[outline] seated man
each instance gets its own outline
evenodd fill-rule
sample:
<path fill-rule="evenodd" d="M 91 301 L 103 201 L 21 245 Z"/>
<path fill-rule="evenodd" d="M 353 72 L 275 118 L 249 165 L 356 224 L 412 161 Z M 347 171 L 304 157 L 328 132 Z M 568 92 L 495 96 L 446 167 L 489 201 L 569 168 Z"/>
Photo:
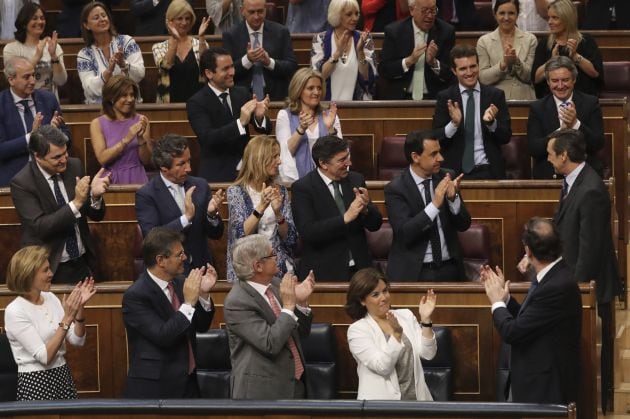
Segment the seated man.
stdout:
<path fill-rule="evenodd" d="M 185 263 L 185 271 L 188 272 L 191 268 L 199 268 L 214 263 L 208 248 L 207 238 L 219 240 L 223 233 L 224 225 L 218 210 L 224 198 L 224 192 L 220 189 L 212 196 L 207 182 L 201 178 L 189 176 L 191 155 L 187 139 L 176 134 L 168 134 L 154 143 L 152 154 L 153 164 L 160 169 L 160 174 L 152 178 L 149 182 L 136 192 L 135 208 L 138 221 L 144 237 L 155 227 L 164 226 L 182 233 L 184 237 L 184 248 L 188 256 Z"/>
<path fill-rule="evenodd" d="M 363 175 L 348 170 L 351 165 L 349 146 L 347 140 L 332 136 L 318 138 L 312 149 L 312 155 L 317 168 L 292 184 L 292 208 L 294 220 L 303 245 L 302 255 L 299 265 L 299 277 L 304 278 L 312 269 L 320 281 L 348 281 L 354 272 L 362 268 L 371 266 L 371 258 L 369 254 L 364 230 L 377 231 L 382 223 L 382 216 L 370 199 Z"/>
<path fill-rule="evenodd" d="M 456 178 L 440 168 L 443 158 L 440 152 L 440 144 L 431 132 L 421 132 L 415 131 L 407 135 L 404 148 L 406 158 L 410 164 L 401 174 L 386 186 L 384 191 L 387 211 L 394 235 L 387 266 L 387 276 L 392 281 L 452 281 L 465 279 L 462 256 L 457 231 L 466 231 L 471 223 L 471 218 L 459 193 L 459 184 L 463 174 Z"/>
<path fill-rule="evenodd" d="M 285 274 L 282 279 L 275 277 L 278 271 L 271 243 L 268 238 L 258 233 L 240 238 L 233 249 L 233 267 L 239 281 L 234 282 L 224 304 L 224 314 L 229 337 L 232 368 L 231 385 L 233 399 L 305 399 L 304 367 L 305 361 L 300 344 L 300 336 L 309 336 L 313 314 L 308 306 L 308 298 L 313 291 L 315 280 L 312 270 L 304 281 L 298 284 L 297 277 L 290 273 Z"/>
<path fill-rule="evenodd" d="M 286 26 L 265 19 L 266 12 L 264 0 L 244 0 L 241 10 L 244 20 L 223 33 L 223 46 L 231 53 L 235 66 L 235 84 L 242 86 L 251 91 L 260 99 L 264 98 L 266 92 L 272 101 L 284 101 L 288 95 L 288 84 L 297 69 L 297 61 L 294 54 L 290 35 Z"/>
<path fill-rule="evenodd" d="M 28 143 L 32 132 L 42 125 L 49 124 L 61 129 L 68 139 L 70 139 L 70 132 L 64 124 L 59 104 L 54 94 L 44 90 L 35 90 L 34 67 L 30 60 L 23 57 L 12 57 L 4 62 L 4 72 L 10 87 L 0 93 L 0 187 L 8 186 L 12 177 L 25 166 L 29 159 Z"/>
<path fill-rule="evenodd" d="M 602 113 L 597 97 L 573 89 L 577 76 L 577 69 L 570 58 L 562 56 L 558 56 L 550 59 L 545 66 L 545 77 L 551 93 L 531 104 L 528 120 L 528 146 L 530 153 L 534 160 L 533 177 L 539 179 L 549 179 L 555 177 L 554 169 L 547 159 L 548 155 L 547 151 L 548 135 L 559 129 L 568 128 L 582 131 L 586 144 L 587 162 L 601 177 L 603 166 L 596 154 L 603 147 L 605 142 Z"/>
<path fill-rule="evenodd" d="M 214 313 L 210 291 L 218 278 L 212 265 L 191 270 L 187 277 L 183 279 L 184 263 L 187 257 L 182 243 L 184 239 L 180 233 L 166 227 L 156 227 L 144 238 L 142 251 L 146 270 L 124 293 L 122 304 L 122 312 L 129 345 L 129 368 L 123 397 L 143 399 L 186 398 L 200 397 L 195 367 L 196 332 L 206 332 L 210 326 Z"/>
<path fill-rule="evenodd" d="M 74 284 L 90 276 L 97 276 L 97 257 L 87 222 L 87 218 L 100 222 L 105 216 L 105 204 L 103 197 L 111 180 L 102 168 L 92 180 L 84 175 L 80 159 L 68 157 L 67 147 L 68 139 L 59 129 L 51 125 L 45 125 L 30 134 L 29 149 L 32 160 L 16 174 L 10 185 L 12 198 L 22 226 L 21 245 L 46 245 L 50 250 L 50 268 L 54 272 L 53 283 L 69 283 Z"/>
<path fill-rule="evenodd" d="M 453 75 L 450 70 L 449 53 L 455 43 L 455 32 L 453 27 L 440 19 L 436 19 L 437 9 L 435 0 L 410 0 L 409 5 L 410 17 L 400 21 L 393 22 L 385 27 L 385 34 L 378 71 L 381 78 L 387 81 L 385 88 L 379 88 L 378 98 L 391 100 L 410 99 L 418 100 L 435 98 L 438 92 L 448 87 L 453 80 Z"/>
<path fill-rule="evenodd" d="M 465 173 L 467 179 L 502 179 L 506 177 L 504 160 L 501 150 L 501 145 L 508 143 L 512 135 L 509 112 L 503 91 L 494 87 L 480 84 L 478 80 L 479 72 L 477 51 L 474 47 L 467 45 L 457 45 L 450 53 L 452 69 L 457 78 L 458 83 L 439 93 L 433 120 L 433 128 L 438 130 L 444 162 L 444 167 L 453 170 L 458 174 Z"/>
<path fill-rule="evenodd" d="M 230 53 L 222 48 L 211 48 L 203 52 L 200 58 L 200 70 L 209 82 L 187 101 L 187 109 L 189 122 L 198 139 L 201 153 L 199 175 L 209 182 L 229 182 L 235 180 L 240 160 L 249 139 L 248 125 L 252 123 L 257 131 L 264 134 L 270 134 L 272 130 L 271 121 L 266 115 L 269 104 L 269 98 L 258 98 L 249 94 L 245 88 L 234 85 L 235 68 Z"/>

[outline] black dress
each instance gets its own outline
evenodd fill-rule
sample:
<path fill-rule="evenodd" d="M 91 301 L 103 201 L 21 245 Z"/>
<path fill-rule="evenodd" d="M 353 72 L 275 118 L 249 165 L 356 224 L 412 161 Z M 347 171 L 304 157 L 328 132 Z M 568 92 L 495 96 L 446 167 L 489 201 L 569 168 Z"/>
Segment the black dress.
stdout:
<path fill-rule="evenodd" d="M 175 64 L 169 69 L 170 81 L 169 94 L 171 103 L 180 102 L 185 102 L 203 86 L 199 81 L 200 70 L 192 47 L 183 61 L 177 56 L 175 58 Z"/>

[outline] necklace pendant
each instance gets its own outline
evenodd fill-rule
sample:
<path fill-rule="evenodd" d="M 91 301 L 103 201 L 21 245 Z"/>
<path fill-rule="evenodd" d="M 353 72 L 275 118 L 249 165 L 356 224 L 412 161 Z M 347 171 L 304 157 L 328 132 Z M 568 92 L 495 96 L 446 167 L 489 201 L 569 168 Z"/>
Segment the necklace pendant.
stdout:
<path fill-rule="evenodd" d="M 346 63 L 348 57 L 346 53 L 344 52 L 341 57 L 341 60 L 343 64 L 347 64 Z"/>

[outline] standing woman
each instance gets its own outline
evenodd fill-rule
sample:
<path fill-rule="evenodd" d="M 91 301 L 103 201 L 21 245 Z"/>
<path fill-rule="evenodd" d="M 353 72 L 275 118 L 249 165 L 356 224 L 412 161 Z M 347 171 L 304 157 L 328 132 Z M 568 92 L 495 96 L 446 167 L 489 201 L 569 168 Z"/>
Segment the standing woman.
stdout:
<path fill-rule="evenodd" d="M 77 393 L 69 368 L 65 360 L 66 342 L 76 346 L 82 346 L 85 341 L 85 319 L 84 306 L 96 292 L 92 278 L 79 282 L 68 296 L 61 301 L 50 291 L 53 274 L 48 260 L 49 254 L 44 246 L 28 246 L 15 253 L 11 259 L 7 271 L 7 287 L 19 295 L 6 307 L 4 322 L 7 335 L 15 361 L 18 366 L 17 389 L 17 400 L 40 400 L 77 399 Z"/>
<path fill-rule="evenodd" d="M 375 80 L 376 68 L 373 60 L 374 50 L 374 43 L 368 31 L 362 32 L 356 30 L 359 17 L 359 6 L 356 0 L 331 0 L 328 10 L 328 21 L 332 28 L 313 37 L 311 56 L 312 68 L 321 72 L 326 83 L 326 92 L 325 100 L 371 100 Z"/>
<path fill-rule="evenodd" d="M 21 56 L 31 60 L 35 71 L 35 89 L 45 89 L 55 94 L 59 101 L 58 88 L 67 82 L 67 74 L 63 60 L 63 50 L 58 44 L 57 31 L 53 32 L 51 37 L 43 37 L 46 24 L 45 13 L 41 6 L 35 3 L 27 2 L 18 13 L 16 21 L 15 41 L 7 44 L 2 52 L 4 62 L 15 56 Z"/>
<path fill-rule="evenodd" d="M 145 184 L 148 180 L 144 167 L 151 161 L 152 147 L 149 121 L 146 116 L 136 113 L 136 102 L 139 96 L 139 90 L 137 84 L 129 78 L 123 75 L 117 75 L 110 78 L 103 88 L 102 115 L 92 120 L 90 126 L 90 133 L 94 152 L 99 163 L 111 173 L 111 184 Z"/>
<path fill-rule="evenodd" d="M 477 51 L 479 58 L 479 78 L 481 83 L 494 86 L 504 91 L 507 100 L 535 100 L 535 94 L 531 80 L 531 70 L 537 43 L 535 35 L 523 31 L 516 27 L 517 16 L 519 15 L 519 0 L 497 0 L 493 8 L 498 27 L 497 29 L 480 37 L 477 43 Z"/>
<path fill-rule="evenodd" d="M 127 35 L 118 35 L 113 25 L 111 15 L 108 8 L 102 3 L 98 1 L 89 2 L 83 9 L 81 16 L 81 24 L 82 36 L 86 44 L 84 48 L 80 50 L 77 56 L 77 68 L 84 92 L 85 100 L 87 104 L 101 103 L 103 85 L 114 75 L 123 74 L 131 78 L 134 82 L 138 83 L 144 78 L 145 69 L 141 51 L 134 39 Z"/>
<path fill-rule="evenodd" d="M 262 134 L 251 139 L 245 148 L 240 171 L 235 183 L 227 189 L 227 196 L 229 215 L 227 255 L 227 282 L 234 282 L 237 278 L 232 265 L 232 250 L 235 243 L 238 239 L 251 234 L 263 234 L 271 241 L 273 251 L 279 272 L 277 276 L 282 277 L 286 272 L 293 269 L 293 256 L 297 240 L 297 232 L 292 215 L 288 191 L 285 186 L 275 183 L 279 173 L 280 159 L 280 147 L 276 139 Z"/>
<path fill-rule="evenodd" d="M 186 0 L 173 0 L 166 11 L 166 25 L 170 36 L 168 40 L 152 45 L 154 60 L 158 69 L 157 103 L 166 103 L 185 102 L 203 86 L 203 76 L 200 72 L 199 65 L 199 55 L 208 48 L 204 35 L 209 23 L 209 18 L 205 17 L 201 20 L 197 39 L 189 34 L 196 20 L 193 9 Z"/>
<path fill-rule="evenodd" d="M 537 97 L 541 98 L 549 93 L 549 89 L 545 80 L 544 69 L 545 65 L 550 58 L 560 55 L 568 56 L 574 63 L 578 71 L 575 89 L 594 96 L 599 96 L 604 84 L 603 73 L 603 63 L 600 51 L 594 39 L 591 35 L 579 32 L 577 28 L 577 12 L 573 3 L 569 0 L 555 0 L 548 7 L 549 35 L 539 43 L 536 49 L 532 72 L 532 78 L 534 82 Z"/>
<path fill-rule="evenodd" d="M 391 310 L 389 283 L 381 272 L 373 268 L 364 268 L 355 273 L 350 281 L 345 308 L 347 313 L 355 322 L 350 325 L 347 332 L 349 349 L 356 361 L 359 382 L 357 399 L 362 400 L 378 399 L 383 400 L 432 400 L 432 396 L 426 384 L 420 358 L 432 360 L 437 351 L 437 343 L 432 327 L 432 315 L 436 302 L 436 296 L 431 289 L 420 300 L 418 308 L 421 325 L 410 310 L 406 309 Z"/>
<path fill-rule="evenodd" d="M 302 177 L 315 168 L 311 152 L 314 143 L 320 136 L 335 135 L 343 139 L 335 102 L 331 103 L 330 109 L 326 111 L 321 101 L 326 92 L 326 87 L 321 73 L 310 68 L 301 68 L 294 75 L 289 85 L 287 107 L 278 112 L 276 124 L 276 138 L 280 144 L 281 156 L 280 177 L 282 181 L 291 183 Z"/>

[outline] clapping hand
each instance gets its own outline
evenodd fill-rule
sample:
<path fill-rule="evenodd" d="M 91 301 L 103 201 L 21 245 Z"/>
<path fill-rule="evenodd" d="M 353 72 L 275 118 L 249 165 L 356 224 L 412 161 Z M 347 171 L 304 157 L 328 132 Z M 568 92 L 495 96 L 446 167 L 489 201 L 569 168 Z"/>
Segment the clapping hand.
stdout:
<path fill-rule="evenodd" d="M 434 289 L 429 289 L 426 295 L 422 296 L 419 302 L 418 311 L 420 316 L 421 322 L 426 323 L 432 323 L 431 317 L 434 311 L 436 304 L 436 295 L 433 290 Z"/>
<path fill-rule="evenodd" d="M 218 277 L 216 270 L 209 262 L 206 266 L 205 271 L 202 276 L 200 286 L 200 292 L 204 294 L 208 294 L 215 285 L 217 281 Z"/>
<path fill-rule="evenodd" d="M 503 274 L 498 265 L 496 268 L 496 274 L 487 264 L 481 268 L 480 275 L 480 279 L 484 284 L 487 296 L 492 305 L 497 302 L 506 302 L 509 295 L 509 285 L 510 281 L 505 281 Z"/>
<path fill-rule="evenodd" d="M 312 293 L 314 289 L 315 283 L 315 275 L 311 269 L 306 278 L 300 283 L 296 283 L 295 289 L 296 303 L 301 306 L 306 306 L 308 298 Z"/>
<path fill-rule="evenodd" d="M 459 126 L 462 120 L 462 113 L 459 107 L 459 103 L 450 99 L 448 100 L 447 101 L 447 106 L 449 114 L 450 117 L 453 124 L 457 127 Z"/>
<path fill-rule="evenodd" d="M 109 186 L 111 181 L 110 177 L 111 173 L 110 172 L 106 172 L 105 168 L 101 168 L 97 174 L 93 177 L 91 184 L 91 194 L 94 199 L 99 199 L 107 190 Z"/>
<path fill-rule="evenodd" d="M 80 307 L 84 307 L 87 302 L 94 296 L 97 290 L 94 284 L 95 282 L 93 277 L 86 277 L 85 280 L 81 281 L 76 285 L 75 289 L 79 289 L 80 299 Z"/>

